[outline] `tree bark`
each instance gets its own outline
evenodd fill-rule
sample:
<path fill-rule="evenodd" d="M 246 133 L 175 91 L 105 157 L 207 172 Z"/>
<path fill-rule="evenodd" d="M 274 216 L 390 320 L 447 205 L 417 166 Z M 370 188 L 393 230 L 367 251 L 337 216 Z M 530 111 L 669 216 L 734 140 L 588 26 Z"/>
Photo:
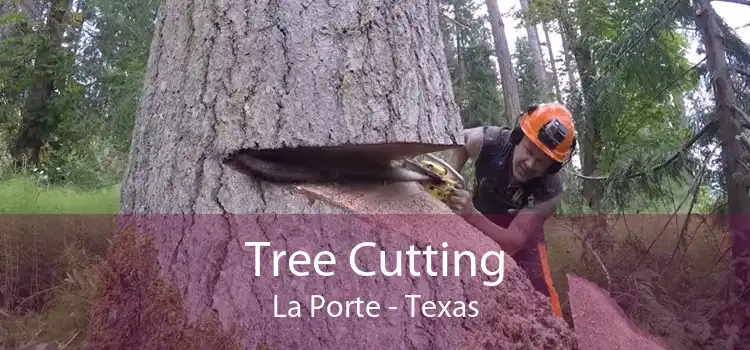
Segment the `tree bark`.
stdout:
<path fill-rule="evenodd" d="M 224 172 L 217 161 L 229 153 L 242 149 L 410 142 L 448 146 L 458 144 L 461 126 L 443 53 L 436 6 L 386 2 L 344 9 L 318 5 L 289 4 L 278 8 L 272 4 L 264 8 L 246 7 L 240 2 L 229 2 L 217 11 L 194 2 L 171 0 L 166 8 L 185 8 L 192 17 L 182 18 L 169 9 L 158 27 L 178 28 L 174 34 L 165 30 L 158 32 L 151 50 L 149 74 L 132 142 L 132 160 L 123 184 L 122 211 L 126 213 L 155 212 L 165 213 L 220 212 L 220 206 L 207 198 L 190 198 L 196 193 L 210 193 Z M 174 191 L 181 200 L 170 203 L 153 194 Z M 154 143 L 152 135 L 159 135 L 160 143 Z M 189 171 L 193 176 L 174 177 Z M 247 22 L 240 15 L 248 11 Z M 148 188 L 142 187 L 147 178 Z"/>
<path fill-rule="evenodd" d="M 516 79 L 513 73 L 511 57 L 504 29 L 504 24 L 500 12 L 497 0 L 486 0 L 488 15 L 493 35 L 494 43 L 502 84 L 506 119 L 511 126 L 515 124 L 517 119 L 521 112 L 519 93 Z"/>
<path fill-rule="evenodd" d="M 536 80 L 540 87 L 542 101 L 549 101 L 552 95 L 551 88 L 547 76 L 538 33 L 536 26 L 527 22 L 525 26 L 532 55 L 532 59 Z M 521 8 L 524 14 L 528 11 L 530 6 L 528 0 L 520 0 Z"/>
<path fill-rule="evenodd" d="M 548 346 L 570 349 L 574 341 L 569 327 L 552 315 L 547 299 L 532 290 L 530 282 L 510 258 L 505 258 L 505 278 L 496 289 L 483 286 L 481 277 L 425 278 L 423 263 L 413 266 L 423 277 L 362 277 L 347 269 L 349 250 L 359 243 L 374 241 L 387 253 L 446 242 L 452 249 L 482 252 L 501 249 L 455 214 L 431 217 L 426 214 L 450 214 L 448 208 L 413 183 L 368 187 L 351 187 L 272 184 L 234 171 L 221 164 L 224 155 L 246 148 L 278 149 L 283 147 L 413 143 L 436 147 L 457 145 L 461 127 L 446 66 L 435 1 L 378 1 L 335 7 L 325 2 L 272 2 L 264 6 L 236 0 L 213 4 L 188 0 L 167 0 L 158 18 L 150 54 L 145 88 L 133 135 L 130 164 L 122 186 L 121 214 L 151 214 L 122 217 L 122 230 L 103 268 L 99 296 L 94 302 L 88 339 L 95 349 L 228 348 L 303 348 L 398 347 L 475 348 L 483 346 L 508 347 L 519 342 L 533 348 Z M 282 260 L 281 273 L 273 277 L 272 249 L 290 252 L 331 250 L 338 261 L 334 276 L 293 276 Z M 403 296 L 413 294 L 441 300 L 479 300 L 480 316 L 468 319 L 411 317 Z M 397 307 L 398 311 L 380 310 L 381 317 L 310 317 L 310 296 L 315 294 L 341 301 L 359 298 Z M 275 296 L 279 296 L 283 313 L 293 299 L 303 304 L 302 318 L 276 318 Z M 255 253 L 242 242 L 269 241 L 272 247 L 263 249 L 261 275 L 254 274 Z M 380 249 L 365 248 L 362 263 L 375 270 Z M 314 215 L 304 214 L 369 214 L 422 213 L 400 221 L 400 216 Z M 507 332 L 497 332 L 498 323 L 511 326 Z M 152 214 L 186 214 L 178 217 Z"/>
<path fill-rule="evenodd" d="M 746 152 L 741 143 L 735 137 L 742 134 L 743 129 L 739 127 L 740 118 L 736 113 L 736 99 L 731 83 L 729 70 L 721 31 L 717 21 L 716 14 L 708 0 L 698 0 L 697 5 L 696 25 L 700 31 L 706 54 L 706 60 L 711 79 L 716 108 L 716 114 L 719 123 L 718 136 L 722 143 L 722 157 L 727 186 L 729 213 L 729 229 L 732 235 L 733 285 L 734 296 L 739 301 L 735 308 L 735 322 L 739 330 L 739 338 L 736 344 L 750 344 L 750 290 L 750 226 L 746 217 L 750 212 L 750 198 L 748 194 L 749 180 L 748 171 L 738 163 Z"/>

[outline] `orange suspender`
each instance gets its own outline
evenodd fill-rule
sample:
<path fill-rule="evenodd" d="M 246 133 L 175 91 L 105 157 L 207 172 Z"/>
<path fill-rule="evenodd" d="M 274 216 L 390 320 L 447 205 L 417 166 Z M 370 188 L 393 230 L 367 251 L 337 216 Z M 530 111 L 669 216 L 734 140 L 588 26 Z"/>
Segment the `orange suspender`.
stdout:
<path fill-rule="evenodd" d="M 554 287 L 550 272 L 546 247 L 546 243 L 542 242 L 538 244 L 539 257 L 541 264 L 543 273 L 549 294 L 550 301 L 552 306 L 552 310 L 555 315 L 562 318 L 562 312 L 559 297 Z"/>

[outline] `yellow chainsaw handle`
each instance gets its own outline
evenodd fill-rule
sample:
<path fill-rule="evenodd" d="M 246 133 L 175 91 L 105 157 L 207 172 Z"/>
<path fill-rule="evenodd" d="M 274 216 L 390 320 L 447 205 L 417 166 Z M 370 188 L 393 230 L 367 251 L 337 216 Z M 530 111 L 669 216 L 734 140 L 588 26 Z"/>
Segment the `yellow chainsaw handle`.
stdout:
<path fill-rule="evenodd" d="M 459 185 L 463 188 L 465 188 L 465 181 L 462 175 L 457 171 L 449 164 L 445 161 L 434 155 L 429 153 L 424 155 L 435 161 L 446 167 L 449 171 L 455 177 L 459 180 Z"/>

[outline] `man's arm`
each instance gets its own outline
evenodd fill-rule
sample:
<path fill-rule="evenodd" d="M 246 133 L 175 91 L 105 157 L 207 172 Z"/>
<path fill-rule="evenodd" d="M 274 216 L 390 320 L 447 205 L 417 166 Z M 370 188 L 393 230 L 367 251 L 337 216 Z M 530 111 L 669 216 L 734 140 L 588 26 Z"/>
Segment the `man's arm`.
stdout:
<path fill-rule="evenodd" d="M 537 187 L 534 193 L 535 197 L 540 201 L 531 207 L 521 209 L 509 226 L 509 232 L 519 232 L 517 245 L 524 246 L 532 236 L 543 235 L 543 226 L 547 219 L 556 212 L 562 202 L 564 187 L 561 179 L 556 175 L 550 177 Z"/>
<path fill-rule="evenodd" d="M 446 162 L 452 166 L 456 171 L 461 172 L 466 163 L 470 159 L 476 159 L 481 151 L 484 137 L 484 132 L 483 127 L 477 127 L 464 130 L 462 133 L 464 140 L 464 146 L 451 151 L 447 157 Z"/>
<path fill-rule="evenodd" d="M 525 246 L 531 237 L 541 234 L 545 221 L 556 212 L 562 200 L 562 195 L 564 187 L 560 179 L 556 176 L 552 176 L 541 183 L 534 192 L 534 196 L 541 201 L 532 207 L 523 209 L 519 211 L 507 229 L 497 226 L 474 208 L 467 192 L 462 199 L 463 211 L 460 215 L 466 221 L 499 244 L 503 250 L 510 254 L 514 254 Z"/>
<path fill-rule="evenodd" d="M 505 229 L 493 223 L 472 206 L 470 207 L 471 212 L 460 214 L 463 219 L 499 244 L 502 250 L 512 255 L 522 249 L 531 237 L 540 232 L 545 222 L 556 210 L 563 196 L 559 195 L 532 208 L 525 208 L 518 213 L 507 229 Z"/>

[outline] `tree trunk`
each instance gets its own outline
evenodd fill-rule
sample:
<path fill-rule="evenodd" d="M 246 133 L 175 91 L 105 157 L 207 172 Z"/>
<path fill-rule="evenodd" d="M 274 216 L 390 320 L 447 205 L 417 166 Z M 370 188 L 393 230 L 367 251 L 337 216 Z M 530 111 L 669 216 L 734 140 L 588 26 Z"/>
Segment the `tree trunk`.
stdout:
<path fill-rule="evenodd" d="M 517 119 L 521 112 L 519 93 L 516 79 L 513 73 L 511 57 L 504 29 L 504 24 L 500 12 L 497 0 L 486 0 L 488 15 L 492 30 L 494 41 L 495 50 L 498 62 L 502 85 L 506 119 L 511 126 L 515 124 Z"/>
<path fill-rule="evenodd" d="M 579 38 L 572 24 L 571 18 L 566 5 L 561 1 L 558 8 L 560 13 L 559 22 L 561 28 L 563 43 L 570 44 L 570 52 L 574 58 L 581 82 L 580 92 L 573 89 L 571 96 L 571 101 L 575 122 L 579 125 L 578 138 L 583 175 L 590 177 L 596 175 L 601 139 L 601 133 L 596 118 L 597 112 L 597 105 L 592 98 L 596 91 L 592 91 L 596 68 L 592 58 L 592 52 L 587 43 Z M 580 229 L 584 234 L 584 239 L 590 243 L 591 250 L 599 254 L 608 254 L 614 246 L 613 238 L 604 234 L 608 231 L 608 224 L 605 215 L 586 215 L 587 219 Z M 582 194 L 587 203 L 588 207 L 598 214 L 602 213 L 603 186 L 598 180 L 587 178 L 583 179 Z M 581 260 L 588 264 L 597 264 L 596 257 L 586 249 Z M 586 32 L 582 32 L 580 38 L 587 38 Z M 568 71 L 571 76 L 575 75 Z"/>
<path fill-rule="evenodd" d="M 464 45 L 463 27 L 457 24 L 455 28 L 456 38 L 456 46 L 455 50 L 456 54 L 456 66 L 455 73 L 458 81 L 458 85 L 462 91 L 466 85 L 466 63 L 463 55 L 465 44 Z M 462 23 L 462 19 L 461 12 L 459 9 L 459 2 L 455 0 L 453 4 L 454 8 L 455 18 L 458 23 Z"/>
<path fill-rule="evenodd" d="M 552 96 L 551 89 L 547 75 L 541 48 L 540 40 L 536 26 L 526 22 L 525 29 L 526 27 L 527 36 L 532 55 L 532 59 L 536 80 L 540 87 L 542 101 L 550 101 Z M 524 14 L 528 11 L 530 6 L 528 0 L 520 0 L 521 7 Z"/>
<path fill-rule="evenodd" d="M 559 21 L 562 30 L 563 42 L 571 45 L 570 51 L 575 59 L 581 81 L 581 94 L 573 94 L 573 101 L 574 117 L 579 125 L 583 124 L 581 129 L 586 131 L 580 133 L 578 137 L 580 148 L 583 175 L 594 176 L 598 166 L 598 152 L 601 139 L 600 131 L 596 118 L 596 103 L 592 99 L 596 92 L 592 90 L 596 74 L 596 68 L 592 58 L 591 49 L 584 41 L 579 39 L 571 23 L 569 14 L 563 2 L 558 3 L 561 10 Z M 602 197 L 601 184 L 598 180 L 584 179 L 582 193 L 589 207 L 599 214 Z M 587 33 L 582 33 L 581 37 L 585 38 Z"/>
<path fill-rule="evenodd" d="M 447 64 L 449 71 L 455 71 L 456 67 L 456 62 L 455 53 L 454 42 L 451 35 L 450 26 L 453 24 L 448 22 L 441 14 L 440 19 L 441 34 L 443 40 L 444 52 L 446 59 Z M 440 3 L 443 4 L 447 1 L 445 0 L 441 0 Z M 451 6 L 450 4 L 445 6 Z"/>
<path fill-rule="evenodd" d="M 575 96 L 578 90 L 578 83 L 576 75 L 576 70 L 573 64 L 573 59 L 571 56 L 571 52 L 569 42 L 565 35 L 561 35 L 561 40 L 563 48 L 565 68 L 568 76 L 570 93 L 571 96 Z"/>
<path fill-rule="evenodd" d="M 708 70 L 710 72 L 717 116 L 719 124 L 718 135 L 723 145 L 722 156 L 726 177 L 729 211 L 729 228 L 732 235 L 732 254 L 734 278 L 734 296 L 739 299 L 735 308 L 735 323 L 741 332 L 737 344 L 750 344 L 750 273 L 750 224 L 745 216 L 750 214 L 750 196 L 748 196 L 748 171 L 738 163 L 746 152 L 742 145 L 735 137 L 742 134 L 742 129 L 738 126 L 739 117 L 736 113 L 736 99 L 731 83 L 728 65 L 722 38 L 722 34 L 717 22 L 717 16 L 708 0 L 698 0 L 696 24 L 701 34 L 706 54 Z"/>
<path fill-rule="evenodd" d="M 556 99 L 559 103 L 563 103 L 563 99 L 556 67 L 556 62 L 549 34 L 549 27 L 547 23 L 543 23 L 543 29 L 545 37 L 548 53 L 549 54 L 551 67 Z"/>
<path fill-rule="evenodd" d="M 46 31 L 47 37 L 46 41 L 38 50 L 35 62 L 32 82 L 27 92 L 27 96 L 24 102 L 21 122 L 10 149 L 16 165 L 21 166 L 25 165 L 32 166 L 38 164 L 41 150 L 57 123 L 57 117 L 51 108 L 50 101 L 55 89 L 54 66 L 55 57 L 61 48 L 65 27 L 64 20 L 72 4 L 72 0 L 56 0 L 51 3 L 51 9 L 48 15 Z"/>
<path fill-rule="evenodd" d="M 129 167 L 122 185 L 121 214 L 182 214 L 186 215 L 123 215 L 120 232 L 102 270 L 99 298 L 94 301 L 88 340 L 95 349 L 294 348 L 312 349 L 365 347 L 468 348 L 495 346 L 503 348 L 520 343 L 532 348 L 573 346 L 572 333 L 563 321 L 554 317 L 545 298 L 533 292 L 530 282 L 509 257 L 489 264 L 505 263 L 504 282 L 494 289 L 481 284 L 486 277 L 425 277 L 423 260 L 401 270 L 421 272 L 422 277 L 361 277 L 348 267 L 349 251 L 358 243 L 373 241 L 383 249 L 364 248 L 356 263 L 378 271 L 377 255 L 447 242 L 450 249 L 484 252 L 500 248 L 456 215 L 426 216 L 451 212 L 414 183 L 369 187 L 350 187 L 272 184 L 232 170 L 221 163 L 225 155 L 244 148 L 278 149 L 284 147 L 415 143 L 427 151 L 457 144 L 461 126 L 446 67 L 435 1 L 377 1 L 333 8 L 327 2 L 278 2 L 263 6 L 235 0 L 216 4 L 184 0 L 167 0 L 157 21 L 144 91 L 134 130 Z M 473 318 L 426 318 L 418 311 L 412 318 L 406 294 L 441 300 L 477 300 L 480 314 Z M 333 251 L 335 276 L 324 277 L 311 268 L 291 266 L 312 274 L 295 278 L 286 263 L 297 255 L 282 257 L 280 274 L 274 276 L 272 249 L 291 253 L 300 249 L 313 254 L 324 250 Z M 329 317 L 320 310 L 310 319 L 312 296 L 318 294 L 329 300 L 372 300 L 381 303 L 380 317 Z M 325 213 L 424 213 L 401 220 L 398 216 L 334 215 L 304 215 Z M 270 242 L 271 247 L 262 249 L 260 275 L 256 275 L 256 252 L 242 242 Z M 301 318 L 274 317 L 287 312 L 292 299 L 301 303 Z M 455 265 L 468 272 L 468 258 Z M 507 332 L 497 332 L 498 325 L 512 325 Z"/>

